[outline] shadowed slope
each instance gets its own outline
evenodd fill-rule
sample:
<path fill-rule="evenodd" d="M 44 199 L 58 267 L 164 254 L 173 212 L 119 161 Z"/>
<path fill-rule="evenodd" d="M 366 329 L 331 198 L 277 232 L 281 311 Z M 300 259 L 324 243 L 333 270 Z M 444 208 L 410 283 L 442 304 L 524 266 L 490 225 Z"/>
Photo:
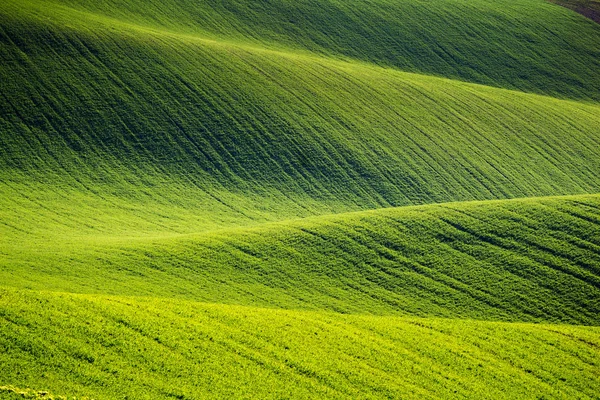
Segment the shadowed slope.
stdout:
<path fill-rule="evenodd" d="M 72 16 L 68 28 L 42 19 L 26 9 L 2 16 L 2 96 L 0 100 L 0 174 L 3 221 L 19 218 L 20 229 L 68 234 L 76 226 L 78 232 L 153 231 L 192 232 L 216 227 L 371 208 L 435 202 L 597 192 L 600 188 L 600 107 L 530 95 L 302 55 L 262 50 L 149 31 L 92 17 Z"/>
<path fill-rule="evenodd" d="M 68 0 L 36 1 L 35 8 L 44 8 L 44 13 L 55 14 L 64 6 L 149 27 L 267 46 L 304 50 L 330 56 L 348 57 L 405 70 L 455 78 L 480 83 L 560 96 L 599 100 L 600 74 L 600 27 L 571 12 L 541 0 L 381 0 L 359 1 L 331 0 L 298 0 L 294 1 L 232 0 L 208 1 L 186 0 L 102 0 L 96 1 Z"/>

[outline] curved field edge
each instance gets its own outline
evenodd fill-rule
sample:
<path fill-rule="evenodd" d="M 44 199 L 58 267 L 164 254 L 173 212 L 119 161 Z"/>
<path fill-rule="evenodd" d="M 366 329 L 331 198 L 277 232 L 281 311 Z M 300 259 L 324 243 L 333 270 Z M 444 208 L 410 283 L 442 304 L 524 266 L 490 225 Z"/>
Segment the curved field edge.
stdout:
<path fill-rule="evenodd" d="M 16 387 L 41 388 L 50 392 L 106 399 L 127 397 L 134 399 L 169 398 L 245 398 L 249 392 L 259 398 L 382 398 L 522 398 L 531 396 L 557 398 L 593 398 L 597 395 L 600 336 L 599 328 L 540 324 L 497 323 L 480 321 L 353 316 L 326 313 L 276 310 L 159 299 L 76 295 L 0 288 L 0 381 Z"/>
<path fill-rule="evenodd" d="M 185 233 L 228 226 L 374 208 L 436 202 L 599 192 L 600 188 L 600 114 L 598 106 L 399 72 L 394 70 L 312 56 L 283 53 L 111 25 L 75 19 L 65 26 L 30 14 L 20 19 L 11 15 L 2 15 L 2 95 L 0 99 L 0 177 L 1 219 L 9 225 L 30 232 L 70 236 L 74 230 L 92 233 L 163 232 Z"/>
<path fill-rule="evenodd" d="M 374 0 L 356 3 L 336 0 L 262 1 L 190 1 L 156 0 L 150 1 L 130 0 L 85 2 L 80 0 L 27 1 L 5 2 L 5 13 L 15 15 L 27 13 L 34 18 L 49 18 L 73 27 L 77 20 L 88 17 L 106 21 L 109 26 L 126 23 L 150 30 L 165 30 L 217 40 L 292 51 L 310 52 L 329 57 L 353 59 L 399 69 L 485 84 L 559 96 L 600 100 L 597 89 L 600 84 L 599 48 L 595 45 L 600 40 L 600 28 L 574 13 L 541 0 L 496 1 L 474 0 L 469 1 L 453 0 L 418 1 L 410 0 Z"/>
<path fill-rule="evenodd" d="M 226 229 L 194 235 L 122 237 L 108 236 L 27 240 L 27 236 L 2 241 L 0 249 L 0 280 L 15 287 L 74 292 L 174 297 L 213 302 L 297 309 L 328 310 L 339 312 L 453 317 L 513 321 L 561 322 L 597 325 L 600 321 L 600 195 L 573 196 L 482 202 L 456 203 L 367 211 L 268 224 L 253 228 Z"/>

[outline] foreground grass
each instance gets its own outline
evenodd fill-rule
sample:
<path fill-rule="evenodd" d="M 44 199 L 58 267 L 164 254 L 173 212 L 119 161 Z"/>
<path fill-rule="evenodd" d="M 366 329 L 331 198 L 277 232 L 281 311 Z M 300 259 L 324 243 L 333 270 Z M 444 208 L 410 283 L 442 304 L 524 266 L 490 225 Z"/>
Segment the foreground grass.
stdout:
<path fill-rule="evenodd" d="M 399 208 L 319 217 L 247 228 L 225 229 L 190 235 L 163 235 L 72 237 L 28 240 L 28 236 L 5 238 L 0 245 L 0 281 L 17 288 L 50 289 L 58 291 L 172 297 L 233 304 L 335 311 L 340 312 L 452 317 L 517 321 L 562 322 L 600 325 L 600 194 L 502 201 L 459 203 Z"/>
<path fill-rule="evenodd" d="M 597 395 L 600 334 L 598 328 L 543 324 L 537 325 L 456 320 L 353 316 L 315 312 L 288 311 L 206 304 L 183 301 L 81 295 L 2 289 L 0 293 L 0 381 L 16 387 L 104 399 L 128 397 L 132 399 L 252 397 L 261 398 L 380 398 L 384 397 L 419 398 L 593 398 Z"/>

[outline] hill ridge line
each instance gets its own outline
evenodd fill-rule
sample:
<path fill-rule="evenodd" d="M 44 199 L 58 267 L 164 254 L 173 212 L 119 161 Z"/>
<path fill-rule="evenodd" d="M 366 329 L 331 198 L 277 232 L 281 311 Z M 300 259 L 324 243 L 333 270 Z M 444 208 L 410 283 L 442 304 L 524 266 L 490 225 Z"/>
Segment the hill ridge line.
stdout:
<path fill-rule="evenodd" d="M 413 205 L 407 205 L 391 207 L 384 207 L 369 209 L 317 215 L 272 221 L 267 221 L 241 226 L 229 226 L 189 233 L 167 233 L 160 235 L 153 234 L 144 236 L 110 235 L 106 236 L 102 235 L 69 236 L 69 240 L 92 240 L 100 239 L 109 241 L 113 240 L 117 243 L 122 240 L 146 241 L 151 240 L 195 239 L 215 235 L 231 233 L 244 233 L 264 229 L 269 230 L 275 228 L 279 225 L 301 224 L 305 222 L 319 222 L 319 220 L 333 220 L 347 216 L 356 216 L 398 211 L 403 211 L 424 212 L 429 209 L 437 208 L 444 209 L 450 209 L 451 206 L 488 205 L 486 204 L 521 202 L 534 202 L 547 200 L 560 199 L 566 200 L 589 197 L 595 197 L 600 196 L 600 193 L 587 193 L 583 194 L 557 195 L 545 196 L 523 197 L 504 199 L 469 200 L 463 201 L 454 201 Z"/>

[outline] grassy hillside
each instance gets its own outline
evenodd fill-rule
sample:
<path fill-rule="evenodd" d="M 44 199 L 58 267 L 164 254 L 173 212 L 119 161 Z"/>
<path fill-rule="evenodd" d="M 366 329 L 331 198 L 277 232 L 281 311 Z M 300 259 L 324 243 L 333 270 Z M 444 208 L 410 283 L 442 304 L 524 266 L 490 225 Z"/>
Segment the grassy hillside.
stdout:
<path fill-rule="evenodd" d="M 462 398 L 595 398 L 598 379 L 600 332 L 599 328 L 541 324 L 537 325 L 450 320 L 356 316 L 322 313 L 261 309 L 167 300 L 59 294 L 41 292 L 2 290 L 0 294 L 3 328 L 0 337 L 0 364 L 3 378 L 19 389 L 45 390 L 54 395 L 88 396 L 95 398 L 169 399 L 228 398 L 413 398 L 417 399 Z M 8 388 L 0 389 L 0 393 L 10 393 Z"/>
<path fill-rule="evenodd" d="M 304 54 L 267 50 L 153 30 L 38 2 L 13 4 L 10 0 L 1 6 L 2 74 L 0 184 L 2 221 L 18 220 L 20 229 L 69 234 L 70 227 L 108 232 L 117 230 L 193 232 L 217 227 L 381 207 L 438 202 L 599 192 L 600 106 L 478 86 Z"/>
<path fill-rule="evenodd" d="M 600 381 L 600 97 L 600 27 L 571 11 L 541 0 L 198 1 L 192 0 L 4 0 L 0 2 L 0 399 L 58 396 L 101 399 L 214 398 L 595 398 Z"/>
<path fill-rule="evenodd" d="M 359 1 L 331 0 L 264 1 L 260 0 L 183 1 L 167 0 L 104 0 L 91 2 L 80 0 L 36 0 L 34 6 L 53 16 L 73 10 L 129 22 L 154 29 L 166 29 L 182 33 L 278 48 L 282 46 L 296 50 L 305 50 L 324 55 L 356 59 L 410 71 L 523 90 L 562 96 L 600 100 L 598 89 L 600 85 L 600 27 L 569 11 L 542 0 L 381 0 Z"/>
<path fill-rule="evenodd" d="M 108 236 L 42 239 L 29 243 L 4 241 L 0 249 L 0 280 L 15 287 L 75 292 L 174 297 L 222 303 L 344 312 L 470 318 L 494 320 L 563 322 L 596 325 L 600 323 L 600 195 L 491 202 L 460 203 L 380 210 L 270 224 L 253 228 L 216 230 L 201 234 L 128 237 Z"/>

